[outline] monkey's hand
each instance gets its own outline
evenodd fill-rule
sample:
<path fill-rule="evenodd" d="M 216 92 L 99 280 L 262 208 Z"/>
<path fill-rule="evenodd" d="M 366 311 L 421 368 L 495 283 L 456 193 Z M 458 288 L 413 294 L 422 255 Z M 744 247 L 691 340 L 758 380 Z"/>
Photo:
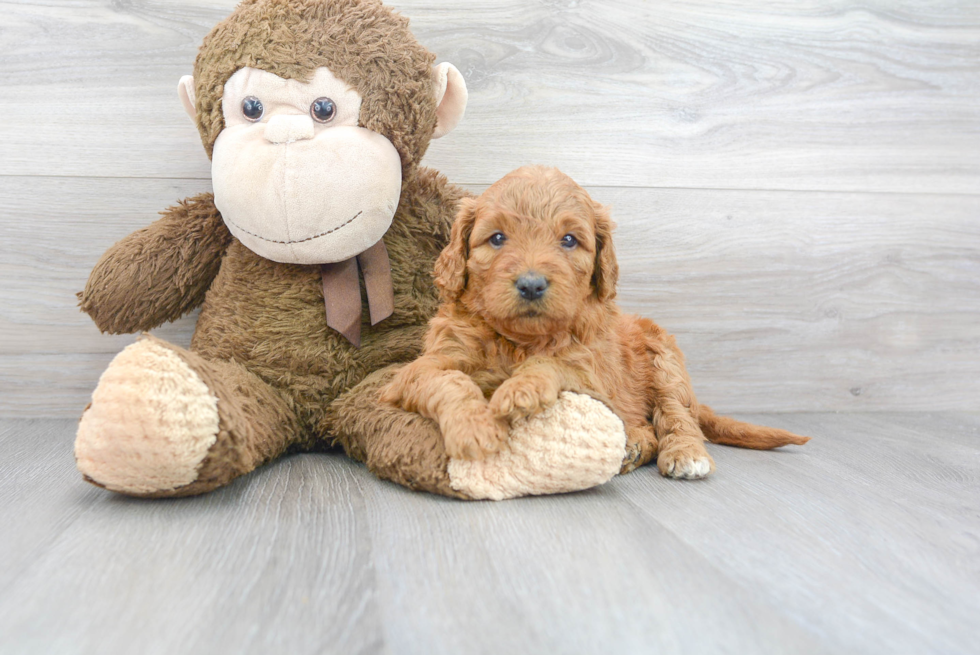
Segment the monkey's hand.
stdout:
<path fill-rule="evenodd" d="M 202 194 L 185 200 L 163 212 L 161 218 L 149 226 L 125 237 L 107 250 L 94 268 L 83 291 L 78 294 L 80 308 L 90 315 L 102 332 L 117 334 L 149 330 L 165 322 L 174 320 L 202 303 L 206 291 L 217 274 L 221 258 L 232 238 L 214 204 L 212 194 Z"/>

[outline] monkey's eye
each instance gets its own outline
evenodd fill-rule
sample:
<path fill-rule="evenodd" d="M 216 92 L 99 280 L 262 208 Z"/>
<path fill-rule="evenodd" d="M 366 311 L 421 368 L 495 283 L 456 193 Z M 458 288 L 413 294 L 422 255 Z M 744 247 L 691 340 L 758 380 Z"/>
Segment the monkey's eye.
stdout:
<path fill-rule="evenodd" d="M 336 105 L 330 98 L 322 97 L 316 100 L 312 103 L 310 111 L 312 116 L 317 122 L 324 123 L 331 121 L 336 116 Z"/>
<path fill-rule="evenodd" d="M 562 237 L 561 242 L 560 241 L 562 247 L 569 250 L 575 248 L 578 244 L 577 239 L 571 234 L 567 234 Z"/>
<path fill-rule="evenodd" d="M 488 242 L 493 248 L 498 249 L 503 245 L 506 240 L 506 236 L 501 232 L 496 232 L 489 237 Z"/>
<path fill-rule="evenodd" d="M 256 96 L 247 96 L 242 102 L 242 112 L 244 117 L 251 122 L 255 122 L 261 119 L 264 113 L 264 108 L 262 103 Z"/>

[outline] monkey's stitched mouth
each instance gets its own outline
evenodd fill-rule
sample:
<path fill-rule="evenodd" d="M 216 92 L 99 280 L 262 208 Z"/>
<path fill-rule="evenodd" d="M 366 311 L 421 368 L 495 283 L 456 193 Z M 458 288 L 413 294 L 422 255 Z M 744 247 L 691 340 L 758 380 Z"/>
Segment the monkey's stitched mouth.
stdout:
<path fill-rule="evenodd" d="M 254 233 L 245 229 L 229 219 L 224 219 L 239 230 L 258 239 L 271 243 L 289 245 L 302 243 L 326 236 L 340 230 L 351 223 L 361 215 L 364 211 L 360 211 L 342 224 L 319 234 L 298 240 L 286 241 L 270 239 Z"/>

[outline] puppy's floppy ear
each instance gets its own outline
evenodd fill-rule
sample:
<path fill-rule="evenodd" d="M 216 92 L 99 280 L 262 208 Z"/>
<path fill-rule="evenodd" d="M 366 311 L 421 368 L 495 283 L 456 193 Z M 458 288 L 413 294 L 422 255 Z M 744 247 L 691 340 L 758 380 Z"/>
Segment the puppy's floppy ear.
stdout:
<path fill-rule="evenodd" d="M 459 299 L 466 285 L 466 263 L 468 256 L 468 242 L 476 217 L 476 200 L 471 198 L 465 198 L 461 200 L 456 218 L 452 226 L 449 244 L 444 248 L 434 265 L 435 282 L 440 291 L 440 298 L 442 302 L 453 302 Z"/>
<path fill-rule="evenodd" d="M 608 208 L 597 203 L 593 203 L 593 208 L 595 215 L 595 222 L 596 236 L 594 269 L 592 283 L 600 302 L 610 300 L 616 296 L 616 286 L 618 279 L 619 269 L 612 241 L 612 235 L 615 225 L 611 220 Z"/>

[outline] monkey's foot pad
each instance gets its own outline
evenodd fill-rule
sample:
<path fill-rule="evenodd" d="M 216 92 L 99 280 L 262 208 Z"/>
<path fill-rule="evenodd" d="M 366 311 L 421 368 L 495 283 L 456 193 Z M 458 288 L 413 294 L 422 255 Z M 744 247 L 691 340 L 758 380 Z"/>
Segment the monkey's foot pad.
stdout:
<path fill-rule="evenodd" d="M 590 488 L 606 482 L 619 472 L 626 452 L 626 435 L 623 423 L 605 404 L 586 395 L 564 392 L 555 404 L 540 414 L 513 422 L 506 449 L 478 461 L 451 459 L 448 468 L 452 488 L 476 499 L 502 500 L 527 495 L 538 495 L 568 492 Z"/>
<path fill-rule="evenodd" d="M 90 406 L 82 416 L 76 436 L 75 455 L 78 468 L 87 478 L 108 489 L 124 493 L 141 494 L 176 488 L 192 483 L 198 477 L 198 468 L 216 439 L 219 427 L 217 399 L 200 377 L 172 350 L 150 339 L 143 339 L 127 347 L 115 357 L 101 377 Z"/>

